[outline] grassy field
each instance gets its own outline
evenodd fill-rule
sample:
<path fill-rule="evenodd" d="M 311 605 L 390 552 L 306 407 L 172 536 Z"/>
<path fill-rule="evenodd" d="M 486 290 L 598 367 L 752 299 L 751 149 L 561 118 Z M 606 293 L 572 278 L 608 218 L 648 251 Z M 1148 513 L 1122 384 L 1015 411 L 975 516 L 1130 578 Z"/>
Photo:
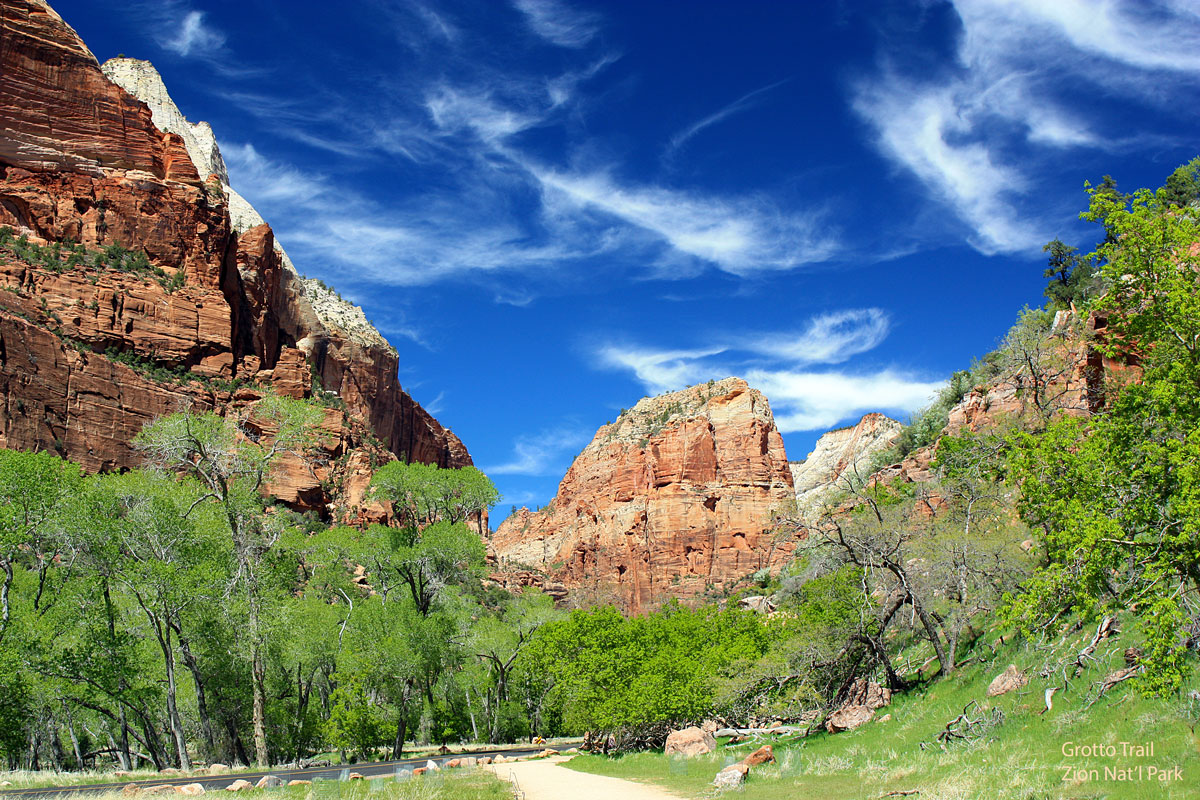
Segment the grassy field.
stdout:
<path fill-rule="evenodd" d="M 209 777 L 203 768 L 176 775 L 162 775 L 151 767 L 128 772 L 119 778 L 110 771 L 89 770 L 85 771 L 61 772 L 50 770 L 30 771 L 26 770 L 10 771 L 0 770 L 0 782 L 8 782 L 9 786 L 0 786 L 0 794 L 6 789 L 18 789 L 111 783 L 115 785 L 169 778 L 173 780 L 188 777 L 205 778 Z M 450 748 L 453 754 L 468 754 L 481 751 L 506 750 L 527 748 L 531 746 L 527 741 L 509 744 L 497 744 L 476 743 L 455 745 Z M 439 754 L 439 745 L 420 745 L 404 749 L 404 758 L 420 758 Z M 544 746 L 559 749 L 565 749 L 580 742 L 579 738 L 560 738 L 549 740 Z M 235 766 L 229 773 L 223 773 L 231 782 L 244 772 L 262 772 L 258 767 Z M 336 765 L 341 763 L 339 754 L 335 752 L 316 754 L 313 758 L 329 760 Z M 381 753 L 375 761 L 388 760 L 390 753 Z M 354 763 L 371 763 L 359 761 L 345 764 L 352 769 Z"/>
<path fill-rule="evenodd" d="M 1200 797 L 1200 739 L 1195 732 L 1196 700 L 1156 701 L 1140 697 L 1128 682 L 1117 686 L 1087 709 L 1085 705 L 1096 697 L 1095 683 L 1123 665 L 1122 653 L 1128 643 L 1120 638 L 1101 643 L 1095 661 L 1054 698 L 1054 709 L 1042 715 L 1044 688 L 1061 682 L 1061 673 L 1046 679 L 1037 674 L 1047 661 L 1045 650 L 1001 645 L 993 659 L 963 668 L 959 674 L 896 697 L 891 705 L 877 712 L 876 720 L 851 733 L 773 740 L 777 763 L 753 769 L 739 796 L 747 800 L 850 800 L 886 797 L 889 793 L 920 791 L 910 796 L 923 800 L 1122 798 L 1153 800 Z M 576 757 L 567 765 L 574 769 L 657 784 L 686 797 L 712 797 L 711 779 L 723 765 L 740 759 L 758 744 L 719 746 L 716 754 L 685 761 L 650 752 L 610 758 L 592 755 Z M 974 741 L 941 747 L 933 738 L 972 701 L 1003 714 L 1003 720 Z M 984 696 L 988 685 L 1011 662 L 1025 669 L 1032 679 L 1024 689 L 990 700 Z M 1077 745 L 1112 745 L 1116 754 L 1088 757 L 1072 752 Z M 1154 757 L 1123 755 L 1123 742 L 1154 745 Z M 1093 631 L 1084 631 L 1059 649 L 1064 653 L 1077 652 Z M 1160 781 L 1150 768 L 1172 775 L 1170 780 Z"/>

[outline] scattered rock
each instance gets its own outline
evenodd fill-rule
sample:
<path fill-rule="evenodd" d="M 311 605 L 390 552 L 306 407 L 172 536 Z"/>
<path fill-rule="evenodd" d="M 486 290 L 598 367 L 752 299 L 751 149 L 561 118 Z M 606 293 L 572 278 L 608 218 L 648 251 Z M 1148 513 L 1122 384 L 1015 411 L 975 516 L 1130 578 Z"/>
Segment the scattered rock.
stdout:
<path fill-rule="evenodd" d="M 284 781 L 276 775 L 265 775 L 256 782 L 255 787 L 259 789 L 266 788 L 275 788 L 284 785 Z"/>
<path fill-rule="evenodd" d="M 451 768 L 451 769 L 460 767 L 461 763 L 460 759 L 456 758 L 448 761 L 443 764 L 444 768 Z"/>
<path fill-rule="evenodd" d="M 739 606 L 756 612 L 762 614 L 770 613 L 776 610 L 776 605 L 769 597 L 763 596 L 749 596 L 739 600 Z"/>
<path fill-rule="evenodd" d="M 563 752 L 566 754 L 571 755 L 578 754 L 580 751 L 578 747 L 573 747 Z"/>
<path fill-rule="evenodd" d="M 244 779 L 236 780 L 224 789 L 226 791 L 236 792 L 255 787 L 253 786 L 255 785 Z"/>
<path fill-rule="evenodd" d="M 429 770 L 425 767 L 418 767 L 413 770 L 412 773 L 414 776 L 418 776 L 422 775 Z"/>
<path fill-rule="evenodd" d="M 176 794 L 176 788 L 174 785 L 166 784 L 162 784 L 143 788 L 142 793 L 150 795 Z"/>
<path fill-rule="evenodd" d="M 720 727 L 716 721 L 709 719 L 701 723 L 700 729 L 708 733 L 715 735 Z"/>
<path fill-rule="evenodd" d="M 545 749 L 536 755 L 537 758 L 543 758 L 558 755 L 558 751 L 551 749 Z"/>
<path fill-rule="evenodd" d="M 1003 672 L 996 676 L 990 684 L 986 692 L 986 696 L 993 697 L 1002 695 L 1018 689 L 1027 685 L 1029 681 L 1028 677 L 1015 666 L 1010 664 Z"/>
<path fill-rule="evenodd" d="M 13 782 L 6 780 L 2 781 L 0 781 L 0 787 L 4 787 L 11 786 Z"/>
<path fill-rule="evenodd" d="M 874 710 L 865 705 L 848 705 L 839 709 L 829 716 L 825 726 L 828 732 L 835 733 L 853 730 L 871 720 L 874 715 Z"/>
<path fill-rule="evenodd" d="M 182 795 L 195 796 L 206 794 L 206 791 L 202 785 L 198 783 L 189 784 L 177 787 L 177 793 Z"/>
<path fill-rule="evenodd" d="M 478 758 L 478 765 L 490 765 L 493 761 L 492 757 L 488 756 Z"/>
<path fill-rule="evenodd" d="M 726 767 L 717 773 L 712 785 L 720 789 L 729 789 L 739 787 L 744 781 L 749 769 L 745 764 L 737 763 Z"/>
<path fill-rule="evenodd" d="M 439 765 L 435 762 L 431 760 L 428 760 L 425 766 L 425 770 L 433 772 L 440 771 Z"/>
<path fill-rule="evenodd" d="M 348 779 L 352 781 L 359 780 L 364 780 L 364 776 L 361 773 L 353 772 L 349 774 Z"/>
<path fill-rule="evenodd" d="M 460 759 L 460 765 L 465 768 L 472 768 L 476 767 L 479 763 L 479 759 L 472 756 L 471 756 Z"/>
<path fill-rule="evenodd" d="M 664 750 L 665 755 L 689 758 L 713 752 L 716 746 L 716 740 L 712 733 L 707 732 L 698 727 L 689 727 L 670 733 L 667 737 Z"/>
<path fill-rule="evenodd" d="M 287 786 L 291 787 L 292 786 L 309 785 L 313 784 L 311 780 L 298 779 L 288 780 Z"/>
<path fill-rule="evenodd" d="M 875 720 L 876 723 L 882 723 L 890 721 L 892 719 L 892 715 L 889 713 L 880 717 Z"/>
<path fill-rule="evenodd" d="M 160 775 L 177 775 L 182 774 L 180 770 L 172 767 L 168 767 L 161 770 L 159 772 Z"/>
<path fill-rule="evenodd" d="M 744 758 L 741 763 L 745 765 L 749 768 L 774 761 L 773 750 L 771 745 L 765 745 Z"/>
<path fill-rule="evenodd" d="M 494 763 L 499 764 L 509 762 L 507 761 L 511 760 L 502 754 L 495 756 Z"/>
<path fill-rule="evenodd" d="M 139 794 L 141 791 L 141 787 L 134 783 L 129 783 L 123 787 L 121 794 L 127 796 L 131 796 Z"/>
<path fill-rule="evenodd" d="M 231 769 L 228 765 L 221 763 L 212 763 L 208 769 L 208 774 L 213 775 L 219 775 L 228 773 Z"/>

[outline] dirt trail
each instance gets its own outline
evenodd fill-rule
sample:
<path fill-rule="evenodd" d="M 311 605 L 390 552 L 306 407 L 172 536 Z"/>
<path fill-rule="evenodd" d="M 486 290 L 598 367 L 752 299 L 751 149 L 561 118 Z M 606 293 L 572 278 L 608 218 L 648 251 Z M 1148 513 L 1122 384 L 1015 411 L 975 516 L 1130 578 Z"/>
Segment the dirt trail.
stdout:
<path fill-rule="evenodd" d="M 515 780 L 517 786 L 524 794 L 525 800 L 609 800 L 682 800 L 682 796 L 670 793 L 660 788 L 616 778 L 580 772 L 560 765 L 569 758 L 558 757 L 534 761 L 523 761 L 493 765 L 489 767 L 500 777 L 506 780 Z"/>

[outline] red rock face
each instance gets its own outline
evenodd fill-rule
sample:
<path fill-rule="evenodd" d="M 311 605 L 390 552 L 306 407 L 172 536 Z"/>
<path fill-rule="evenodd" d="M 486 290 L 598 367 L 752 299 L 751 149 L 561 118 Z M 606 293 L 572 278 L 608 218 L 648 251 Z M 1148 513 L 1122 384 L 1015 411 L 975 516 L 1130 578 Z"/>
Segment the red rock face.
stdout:
<path fill-rule="evenodd" d="M 267 225 L 234 235 L 219 183 L 202 184 L 177 137 L 161 133 L 152 125 L 149 109 L 103 77 L 94 58 L 68 25 L 39 0 L 13 0 L 0 8 L 0 225 L 43 247 L 70 239 L 94 252 L 113 244 L 144 253 L 161 274 L 120 272 L 77 265 L 57 270 L 0 249 L 0 447 L 54 450 L 92 470 L 134 467 L 140 460 L 128 443 L 149 419 L 185 408 L 223 412 L 253 402 L 259 395 L 231 383 L 253 384 L 296 397 L 310 396 L 316 375 L 330 393 L 325 450 L 314 463 L 283 463 L 272 490 L 295 507 L 377 518 L 384 509 L 367 507 L 363 495 L 371 464 L 398 456 L 443 466 L 470 465 L 466 448 L 407 395 L 397 381 L 398 356 L 384 344 L 363 344 L 320 323 L 293 274 L 282 269 Z M 182 287 L 170 283 L 182 271 Z"/>
<path fill-rule="evenodd" d="M 100 176 L 105 168 L 144 171 L 155 177 L 200 184 L 198 175 L 179 137 L 159 131 L 153 124 L 149 110 L 104 77 L 95 58 L 73 30 L 46 4 L 38 0 L 7 0 L 0 8 L 0 60 L 4 70 L 0 83 L 0 108 L 5 112 L 0 147 L 0 161 L 40 171 L 71 170 Z"/>
<path fill-rule="evenodd" d="M 794 504 L 792 481 L 781 437 L 774 424 L 766 398 L 739 379 L 726 380 L 644 400 L 613 423 L 602 427 L 568 470 L 553 501 L 541 512 L 519 511 L 505 520 L 490 542 L 501 566 L 516 572 L 531 567 L 566 587 L 575 603 L 614 602 L 631 614 L 648 610 L 673 597 L 693 598 L 726 588 L 758 570 L 784 563 L 796 542 L 774 540 L 769 531 L 774 511 Z"/>

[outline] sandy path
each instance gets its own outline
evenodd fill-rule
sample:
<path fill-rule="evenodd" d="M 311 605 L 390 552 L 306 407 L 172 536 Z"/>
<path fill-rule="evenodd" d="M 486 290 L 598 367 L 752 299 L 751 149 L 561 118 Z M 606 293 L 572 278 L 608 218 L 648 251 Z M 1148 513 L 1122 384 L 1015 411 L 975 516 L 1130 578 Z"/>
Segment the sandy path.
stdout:
<path fill-rule="evenodd" d="M 516 785 L 523 791 L 525 800 L 614 800 L 682 800 L 681 796 L 670 793 L 660 788 L 616 778 L 580 772 L 559 765 L 570 759 L 561 757 L 547 759 L 506 763 L 489 767 L 504 780 L 516 780 Z"/>

